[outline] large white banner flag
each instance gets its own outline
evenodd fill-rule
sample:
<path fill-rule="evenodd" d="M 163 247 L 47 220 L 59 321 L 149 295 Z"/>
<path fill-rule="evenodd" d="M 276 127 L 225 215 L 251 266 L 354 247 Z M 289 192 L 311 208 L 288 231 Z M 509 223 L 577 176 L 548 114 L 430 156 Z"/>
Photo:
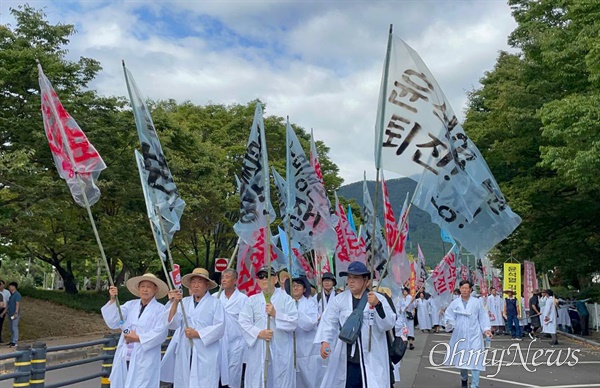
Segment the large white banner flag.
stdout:
<path fill-rule="evenodd" d="M 437 82 L 416 52 L 398 37 L 391 33 L 380 92 L 378 114 L 375 135 L 375 153 L 376 167 L 395 172 L 420 182 L 414 204 L 429 213 L 433 221 L 460 241 L 461 245 L 480 258 L 495 245 L 509 235 L 521 222 L 520 217 L 511 210 L 485 161 L 475 145 L 465 133 Z"/>

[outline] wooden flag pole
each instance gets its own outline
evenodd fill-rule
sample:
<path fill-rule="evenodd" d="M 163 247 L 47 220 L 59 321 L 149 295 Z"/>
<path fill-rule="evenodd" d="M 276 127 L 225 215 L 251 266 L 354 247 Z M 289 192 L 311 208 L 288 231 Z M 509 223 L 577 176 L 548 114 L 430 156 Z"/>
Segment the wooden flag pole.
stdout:
<path fill-rule="evenodd" d="M 271 303 L 271 298 L 273 291 L 271 285 L 271 271 L 270 246 L 270 231 L 268 226 L 270 223 L 270 216 L 268 211 L 266 217 L 267 222 L 267 226 L 265 226 L 265 259 L 267 262 L 267 291 L 264 296 L 267 304 Z M 270 346 L 269 341 L 266 341 L 266 347 L 264 365 L 264 371 L 263 375 L 264 379 L 264 388 L 267 388 L 268 374 L 268 369 L 270 354 Z M 270 324 L 271 322 L 270 317 L 267 313 L 267 330 L 270 330 Z"/>
<path fill-rule="evenodd" d="M 159 259 L 166 278 L 167 283 L 169 290 L 175 290 L 175 286 L 171 279 L 165 263 L 166 259 L 167 258 L 163 259 L 158 241 L 158 238 L 154 229 L 154 226 L 151 219 L 148 218 L 157 250 L 159 254 Z M 186 314 L 184 309 L 183 298 L 179 302 L 182 312 L 184 323 L 186 327 L 189 327 Z M 193 348 L 193 340 L 190 338 L 189 340 L 191 348 Z M 158 209 L 155 207 L 155 211 Z"/>
<path fill-rule="evenodd" d="M 163 243 L 165 244 L 167 251 L 167 256 L 169 260 L 172 272 L 174 269 L 174 263 L 167 238 L 166 237 L 166 233 L 164 225 L 161 214 L 157 205 L 155 205 L 155 214 L 157 214 L 160 226 L 163 239 Z M 182 310 L 183 319 L 185 324 L 186 328 L 190 328 L 188 321 L 187 316 L 183 302 L 183 298 L 180 302 L 180 306 Z M 192 346 L 193 344 L 192 339 L 189 339 Z M 161 260 L 164 266 L 164 261 L 163 261 L 161 257 Z"/>
<path fill-rule="evenodd" d="M 79 186 L 81 190 L 88 216 L 104 263 L 110 286 L 114 286 L 114 282 L 110 270 L 101 240 L 91 211 L 91 207 L 85 190 L 85 185 L 81 179 L 71 150 L 69 142 L 64 129 L 63 124 L 59 119 L 56 122 L 60 132 L 63 143 L 63 146 L 68 156 L 77 180 Z M 120 325 L 124 325 L 124 318 L 122 313 L 118 296 L 115 296 L 115 301 L 120 320 Z M 54 117 L 58 117 L 54 103 L 49 103 L 53 112 Z M 43 74 L 40 62 L 36 59 L 39 73 Z"/>

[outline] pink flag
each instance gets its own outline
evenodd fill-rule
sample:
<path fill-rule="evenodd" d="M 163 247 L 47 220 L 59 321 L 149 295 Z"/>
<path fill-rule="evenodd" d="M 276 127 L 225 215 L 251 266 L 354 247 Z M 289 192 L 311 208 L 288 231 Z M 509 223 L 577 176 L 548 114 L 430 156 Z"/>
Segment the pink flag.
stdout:
<path fill-rule="evenodd" d="M 382 183 L 382 191 L 384 206 L 384 213 L 386 236 L 386 241 L 388 252 L 391 252 L 389 264 L 393 281 L 401 288 L 410 276 L 410 267 L 405 249 L 405 243 L 407 238 L 408 230 L 407 209 L 408 211 L 408 193 L 404 203 L 399 224 L 396 223 L 389 197 L 386 183 L 382 173 L 381 185 Z M 402 233 L 400 233 L 398 229 L 404 219 L 404 223 Z"/>
<path fill-rule="evenodd" d="M 249 245 L 240 239 L 240 247 L 238 251 L 237 265 L 238 277 L 238 281 L 237 285 L 239 290 L 249 296 L 259 293 L 261 290 L 257 282 L 256 273 L 265 263 L 265 247 L 266 245 L 265 236 L 266 226 L 256 231 L 253 236 L 255 241 L 253 245 Z M 272 243 L 270 246 L 270 256 L 272 264 L 277 261 L 279 255 L 275 250 Z"/>
<path fill-rule="evenodd" d="M 537 279 L 535 269 L 535 264 L 530 261 L 524 261 L 524 281 L 523 279 L 524 286 L 523 291 L 524 297 L 525 309 L 529 310 L 529 300 L 533 295 L 533 291 L 538 287 L 537 283 Z"/>
<path fill-rule="evenodd" d="M 90 206 L 96 203 L 100 197 L 100 191 L 95 183 L 100 173 L 106 166 L 99 154 L 89 141 L 84 133 L 75 121 L 64 108 L 50 82 L 45 75 L 40 65 L 38 64 L 40 90 L 41 94 L 41 107 L 45 131 L 56 167 L 61 178 L 65 179 L 76 203 L 82 207 L 86 207 L 86 198 Z"/>

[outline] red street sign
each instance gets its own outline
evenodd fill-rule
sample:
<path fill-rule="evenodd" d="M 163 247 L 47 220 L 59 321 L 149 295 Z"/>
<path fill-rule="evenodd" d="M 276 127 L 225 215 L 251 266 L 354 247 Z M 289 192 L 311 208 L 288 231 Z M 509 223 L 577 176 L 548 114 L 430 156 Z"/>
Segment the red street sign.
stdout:
<path fill-rule="evenodd" d="M 217 272 L 221 272 L 227 269 L 228 265 L 228 259 L 226 258 L 217 258 L 215 261 L 215 271 Z"/>
<path fill-rule="evenodd" d="M 174 270 L 169 272 L 173 285 L 174 283 L 175 288 L 181 288 L 181 283 L 180 266 L 177 264 L 173 264 Z"/>

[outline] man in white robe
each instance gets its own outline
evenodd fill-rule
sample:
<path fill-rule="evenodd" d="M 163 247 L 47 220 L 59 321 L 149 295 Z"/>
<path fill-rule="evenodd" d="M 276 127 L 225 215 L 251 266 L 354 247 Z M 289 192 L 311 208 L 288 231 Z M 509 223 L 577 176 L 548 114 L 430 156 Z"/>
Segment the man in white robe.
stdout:
<path fill-rule="evenodd" d="M 131 300 L 120 306 L 124 321 L 122 325 L 115 301 L 119 290 L 113 286 L 109 287 L 110 301 L 100 310 L 108 328 L 123 330 L 118 343 L 113 362 L 112 370 L 109 378 L 111 388 L 134 387 L 159 387 L 160 381 L 159 369 L 161 356 L 161 345 L 166 339 L 168 330 L 164 305 L 158 302 L 155 298 L 163 298 L 168 293 L 168 286 L 151 273 L 129 279 L 126 284 L 129 291 L 140 299 Z"/>
<path fill-rule="evenodd" d="M 542 332 L 551 335 L 552 339 L 550 342 L 551 345 L 558 345 L 556 330 L 557 320 L 557 309 L 555 299 L 552 290 L 546 290 L 545 293 L 547 295 L 544 306 L 542 310 Z"/>
<path fill-rule="evenodd" d="M 318 321 L 318 312 L 319 308 L 315 299 L 310 296 L 310 284 L 306 277 L 301 276 L 292 280 L 292 297 L 296 304 L 298 311 L 298 326 L 295 332 L 296 350 L 296 367 L 297 371 L 296 388 L 313 388 L 322 377 L 324 373 L 318 345 L 313 343 L 316 332 Z"/>
<path fill-rule="evenodd" d="M 386 336 L 386 332 L 394 327 L 396 315 L 383 295 L 368 290 L 370 279 L 370 272 L 362 262 L 354 262 L 349 265 L 347 272 L 341 272 L 340 275 L 348 277 L 347 289 L 333 299 L 322 316 L 314 342 L 321 345 L 321 358 L 330 360 L 324 377 L 320 384 L 321 388 L 389 387 L 390 383 L 390 366 Z M 340 326 L 343 326 L 366 292 L 368 296 L 368 301 L 363 310 L 363 318 L 360 333 L 354 344 L 348 344 L 340 340 L 332 351 L 331 345 L 334 341 Z M 371 349 L 368 348 L 370 323 L 372 324 Z"/>
<path fill-rule="evenodd" d="M 225 335 L 225 314 L 221 303 L 207 291 L 214 288 L 218 285 L 210 279 L 208 271 L 203 268 L 197 268 L 190 274 L 185 275 L 182 279 L 182 284 L 189 289 L 190 296 L 182 298 L 182 294 L 179 290 L 169 291 L 170 304 L 168 305 L 170 329 L 176 330 L 161 362 L 161 380 L 165 382 L 172 382 L 175 388 L 187 388 L 191 387 L 214 388 L 218 387 L 220 374 L 219 361 L 221 345 L 219 340 Z M 186 315 L 188 327 L 186 327 L 181 306 L 181 299 L 183 304 Z"/>
<path fill-rule="evenodd" d="M 267 388 L 294 388 L 296 384 L 296 372 L 293 365 L 293 332 L 297 329 L 298 317 L 298 312 L 293 299 L 280 288 L 274 288 L 278 280 L 272 267 L 269 285 L 268 270 L 264 265 L 257 273 L 258 283 L 262 291 L 250 297 L 240 312 L 238 321 L 242 329 L 243 335 L 247 345 L 246 356 L 247 361 L 244 382 L 245 387 L 259 388 L 264 387 L 264 378 L 266 350 L 269 345 L 269 358 L 267 374 Z M 265 294 L 271 296 L 268 304 L 265 299 Z M 267 330 L 267 320 L 271 321 L 270 326 Z"/>
<path fill-rule="evenodd" d="M 449 351 L 445 357 L 444 364 L 459 368 L 461 375 L 461 387 L 468 387 L 468 371 L 471 370 L 472 374 L 471 388 L 478 388 L 480 371 L 485 371 L 485 361 L 484 344 L 482 334 L 492 338 L 491 327 L 488 314 L 479 300 L 471 296 L 472 284 L 467 280 L 462 280 L 459 284 L 461 298 L 453 300 L 445 311 L 444 319 L 446 323 L 446 330 L 453 330 L 449 345 Z"/>
<path fill-rule="evenodd" d="M 322 287 L 322 291 L 317 295 L 317 299 L 319 310 L 319 317 L 321 316 L 326 308 L 330 302 L 336 295 L 334 288 L 337 284 L 337 281 L 334 274 L 330 272 L 325 272 L 322 277 L 322 282 L 321 280 Z"/>
<path fill-rule="evenodd" d="M 221 288 L 220 301 L 225 310 L 225 334 L 221 341 L 221 358 L 220 362 L 221 378 L 221 385 L 233 388 L 241 388 L 244 351 L 246 347 L 241 328 L 238 322 L 239 314 L 245 304 L 247 303 L 248 297 L 236 288 L 238 274 L 236 270 L 230 268 L 222 272 L 221 279 Z"/>

